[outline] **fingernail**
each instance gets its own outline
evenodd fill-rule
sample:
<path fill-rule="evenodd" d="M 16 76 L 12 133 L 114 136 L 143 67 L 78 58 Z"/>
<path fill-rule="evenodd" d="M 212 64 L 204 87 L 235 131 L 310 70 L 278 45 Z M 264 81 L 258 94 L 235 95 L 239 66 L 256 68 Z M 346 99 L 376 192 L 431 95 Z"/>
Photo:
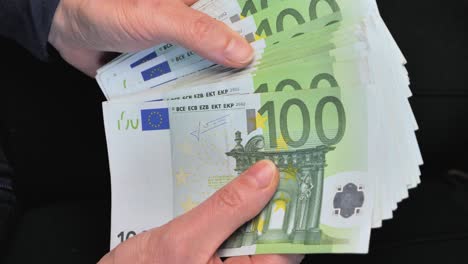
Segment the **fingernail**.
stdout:
<path fill-rule="evenodd" d="M 261 189 L 265 188 L 271 185 L 272 181 L 274 180 L 277 173 L 277 169 L 274 163 L 270 161 L 264 160 L 266 161 L 261 161 L 257 163 L 249 170 L 249 174 L 253 176 L 254 176 L 255 179 L 257 183 L 257 188 Z"/>
<path fill-rule="evenodd" d="M 224 53 L 226 59 L 235 63 L 239 63 L 244 65 L 247 64 L 252 61 L 253 57 L 253 51 L 251 46 L 244 39 L 240 38 L 233 37 L 230 41 L 225 50 Z"/>

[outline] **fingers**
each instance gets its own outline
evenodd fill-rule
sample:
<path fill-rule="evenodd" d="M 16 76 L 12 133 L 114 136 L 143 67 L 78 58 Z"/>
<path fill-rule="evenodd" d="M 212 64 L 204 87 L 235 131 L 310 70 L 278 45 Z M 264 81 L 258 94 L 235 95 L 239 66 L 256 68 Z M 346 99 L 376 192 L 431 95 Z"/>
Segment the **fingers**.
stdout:
<path fill-rule="evenodd" d="M 246 256 L 232 257 L 226 260 L 224 263 L 229 264 L 300 264 L 303 259 L 305 255 L 286 254 L 281 255 L 266 255 Z"/>
<path fill-rule="evenodd" d="M 270 161 L 260 161 L 230 183 L 218 191 L 206 201 L 184 215 L 178 218 L 171 223 L 171 229 L 178 230 L 181 236 L 177 240 L 182 243 L 191 243 L 185 247 L 190 252 L 185 252 L 191 256 L 197 255 L 212 256 L 219 247 L 235 230 L 248 221 L 253 218 L 264 208 L 271 198 L 276 190 L 279 179 L 279 173 L 275 165 Z"/>
<path fill-rule="evenodd" d="M 253 50 L 246 40 L 223 23 L 212 18 L 207 15 L 193 9 L 178 1 L 174 1 L 172 4 L 162 7 L 158 13 L 162 16 L 157 19 L 158 27 L 158 37 L 163 40 L 171 43 L 175 43 L 185 47 L 210 60 L 223 65 L 231 67 L 243 67 L 250 63 L 253 58 Z"/>

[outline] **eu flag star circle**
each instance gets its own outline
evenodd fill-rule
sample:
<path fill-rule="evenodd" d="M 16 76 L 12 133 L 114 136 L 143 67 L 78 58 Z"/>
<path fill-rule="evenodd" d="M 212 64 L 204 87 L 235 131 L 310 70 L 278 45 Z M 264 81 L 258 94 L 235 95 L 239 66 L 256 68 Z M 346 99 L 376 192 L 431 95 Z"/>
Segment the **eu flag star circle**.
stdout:
<path fill-rule="evenodd" d="M 158 128 L 162 125 L 163 121 L 163 118 L 160 112 L 156 111 L 152 111 L 148 116 L 147 120 L 147 124 L 154 128 Z"/>

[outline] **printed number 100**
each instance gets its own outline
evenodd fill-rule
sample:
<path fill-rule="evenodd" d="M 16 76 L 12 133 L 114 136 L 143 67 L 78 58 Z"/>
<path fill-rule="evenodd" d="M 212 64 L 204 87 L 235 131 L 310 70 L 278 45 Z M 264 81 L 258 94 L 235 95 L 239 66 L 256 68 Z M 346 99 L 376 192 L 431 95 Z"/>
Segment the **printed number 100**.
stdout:
<path fill-rule="evenodd" d="M 346 127 L 346 117 L 343 105 L 339 99 L 333 96 L 328 96 L 321 99 L 318 103 L 315 110 L 315 125 L 317 136 L 322 143 L 326 145 L 334 145 L 340 142 L 344 135 Z M 287 100 L 281 107 L 279 122 L 280 120 L 280 131 L 283 138 L 288 145 L 295 148 L 298 148 L 304 145 L 307 141 L 310 135 L 311 126 L 310 113 L 308 107 L 302 100 L 297 98 Z M 272 101 L 268 101 L 257 111 L 261 115 L 267 112 L 268 118 L 268 123 L 270 142 L 270 148 L 277 148 L 277 137 L 275 111 L 275 103 Z M 336 109 L 338 117 L 338 127 L 336 135 L 334 137 L 330 138 L 326 135 L 323 124 L 323 115 L 324 109 L 327 104 L 333 105 Z M 297 141 L 291 138 L 288 127 L 288 112 L 293 105 L 299 108 L 302 118 L 302 131 L 301 136 Z"/>
<path fill-rule="evenodd" d="M 121 232 L 116 236 L 120 239 L 120 243 L 121 243 L 136 235 L 136 232 L 132 231 L 128 231 L 128 232 L 123 231 Z"/>

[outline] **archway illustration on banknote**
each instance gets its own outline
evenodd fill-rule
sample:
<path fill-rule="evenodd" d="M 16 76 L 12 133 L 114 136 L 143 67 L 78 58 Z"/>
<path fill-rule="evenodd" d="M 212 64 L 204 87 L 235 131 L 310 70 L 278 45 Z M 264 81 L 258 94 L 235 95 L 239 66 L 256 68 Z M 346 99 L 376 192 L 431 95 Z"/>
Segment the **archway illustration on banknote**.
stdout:
<path fill-rule="evenodd" d="M 252 137 L 243 147 L 241 132 L 237 131 L 235 135 L 236 146 L 225 155 L 236 160 L 235 170 L 238 175 L 258 161 L 266 159 L 273 161 L 278 167 L 280 172 L 280 181 L 278 189 L 269 203 L 257 217 L 240 228 L 223 244 L 223 248 L 234 248 L 256 244 L 269 243 L 292 243 L 312 245 L 320 244 L 322 235 L 319 227 L 324 175 L 326 164 L 325 156 L 329 151 L 333 151 L 336 147 L 323 145 L 318 147 L 297 150 L 275 151 L 264 151 L 265 144 L 263 136 L 259 135 Z"/>

